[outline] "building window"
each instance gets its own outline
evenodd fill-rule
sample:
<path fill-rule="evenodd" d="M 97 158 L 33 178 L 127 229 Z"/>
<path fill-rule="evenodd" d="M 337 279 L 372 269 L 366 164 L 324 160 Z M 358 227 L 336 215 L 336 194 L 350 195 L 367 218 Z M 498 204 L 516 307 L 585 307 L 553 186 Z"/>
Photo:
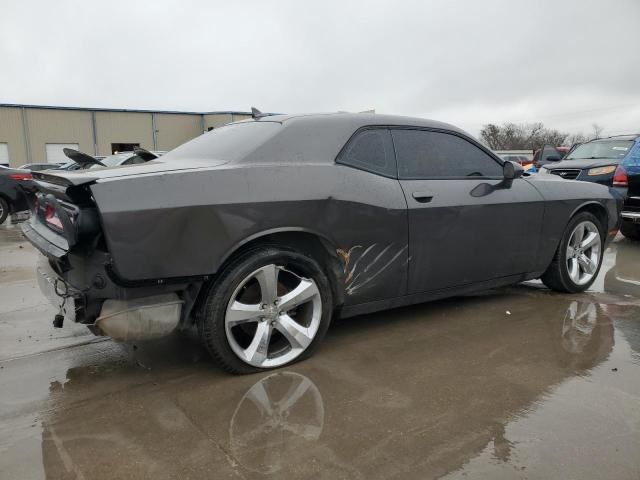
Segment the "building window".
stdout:
<path fill-rule="evenodd" d="M 0 143 L 0 165 L 7 166 L 9 166 L 10 162 L 9 156 L 8 143 Z"/>
<path fill-rule="evenodd" d="M 122 152 L 129 152 L 133 151 L 135 147 L 140 147 L 140 143 L 112 143 L 111 146 L 111 150 L 112 154 L 114 154 Z"/>
<path fill-rule="evenodd" d="M 63 151 L 64 148 L 68 148 L 76 150 L 79 150 L 79 144 L 59 143 L 45 143 L 46 159 L 47 163 L 65 163 L 69 161 Z"/>

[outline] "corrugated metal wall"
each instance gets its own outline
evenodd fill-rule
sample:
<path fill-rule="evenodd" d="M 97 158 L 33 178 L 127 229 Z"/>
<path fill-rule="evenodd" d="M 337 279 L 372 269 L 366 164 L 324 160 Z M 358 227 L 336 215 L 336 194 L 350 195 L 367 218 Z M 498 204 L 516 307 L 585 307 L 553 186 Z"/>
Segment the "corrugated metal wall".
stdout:
<path fill-rule="evenodd" d="M 212 128 L 217 128 L 233 121 L 233 114 L 225 114 L 223 115 L 204 115 L 204 130 L 206 131 Z"/>
<path fill-rule="evenodd" d="M 91 121 L 91 113 L 87 111 L 75 110 L 31 109 L 25 109 L 31 155 L 31 163 L 47 162 L 46 143 L 55 143 L 78 144 L 80 150 L 92 154 L 93 150 L 93 133 Z"/>
<path fill-rule="evenodd" d="M 232 114 L 232 118 L 234 122 L 249 119 L 253 117 L 250 115 L 236 114 Z"/>
<path fill-rule="evenodd" d="M 156 140 L 157 142 L 156 149 L 162 151 L 167 151 L 189 140 L 194 138 L 202 133 L 202 115 L 196 115 L 168 114 L 159 113 L 155 113 Z"/>
<path fill-rule="evenodd" d="M 229 113 L 211 114 L 159 112 L 111 111 L 69 108 L 19 106 L 0 106 L 0 143 L 8 143 L 10 165 L 15 167 L 27 163 L 46 162 L 46 143 L 67 144 L 78 144 L 80 149 L 88 154 L 109 155 L 112 151 L 111 143 L 138 143 L 141 147 L 151 150 L 170 150 L 208 130 L 210 127 L 217 128 L 233 121 L 251 118 L 249 114 Z"/>
<path fill-rule="evenodd" d="M 97 155 L 108 155 L 112 154 L 111 143 L 139 143 L 141 147 L 149 150 L 153 150 L 153 138 L 152 117 L 151 113 L 123 112 L 104 112 L 100 111 L 95 113 L 95 117 L 98 151 Z"/>
<path fill-rule="evenodd" d="M 27 162 L 27 156 L 24 132 L 22 118 L 22 109 L 16 108 L 0 107 L 0 143 L 7 143 L 9 152 L 10 165 L 14 167 L 19 166 Z"/>

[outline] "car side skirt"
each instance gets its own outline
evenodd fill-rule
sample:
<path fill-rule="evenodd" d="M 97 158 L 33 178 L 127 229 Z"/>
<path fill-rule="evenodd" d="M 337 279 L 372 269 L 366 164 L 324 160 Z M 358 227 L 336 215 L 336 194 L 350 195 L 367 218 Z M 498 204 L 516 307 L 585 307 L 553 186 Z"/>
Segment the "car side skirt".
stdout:
<path fill-rule="evenodd" d="M 383 300 L 353 305 L 344 306 L 340 311 L 339 318 L 347 318 L 359 315 L 395 308 L 411 305 L 483 291 L 494 288 L 512 285 L 539 277 L 541 272 L 534 273 L 526 273 L 497 278 L 487 281 L 459 286 L 435 291 L 426 292 Z"/>

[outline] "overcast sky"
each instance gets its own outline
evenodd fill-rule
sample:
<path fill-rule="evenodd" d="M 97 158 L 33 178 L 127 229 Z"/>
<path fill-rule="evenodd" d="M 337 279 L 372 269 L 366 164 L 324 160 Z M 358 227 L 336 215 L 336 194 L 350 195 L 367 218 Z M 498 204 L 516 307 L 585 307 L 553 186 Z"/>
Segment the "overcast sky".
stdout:
<path fill-rule="evenodd" d="M 452 122 L 476 135 L 483 123 L 539 121 L 568 132 L 588 131 L 594 121 L 605 127 L 605 133 L 640 132 L 640 0 L 418 1 L 214 1 L 129 1 L 0 0 L 0 102 L 73 106 L 159 109 L 201 111 L 246 110 L 253 105 L 271 112 L 359 111 L 374 108 L 378 112 L 418 116 Z"/>

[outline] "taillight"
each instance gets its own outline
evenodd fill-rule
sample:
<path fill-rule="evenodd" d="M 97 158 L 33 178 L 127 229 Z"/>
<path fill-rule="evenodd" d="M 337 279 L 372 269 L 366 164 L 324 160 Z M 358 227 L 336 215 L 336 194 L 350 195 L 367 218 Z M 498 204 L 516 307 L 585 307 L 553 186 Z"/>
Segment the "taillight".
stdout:
<path fill-rule="evenodd" d="M 623 166 L 618 166 L 614 174 L 613 184 L 614 186 L 623 187 L 628 187 L 628 176 L 626 171 Z"/>
<path fill-rule="evenodd" d="M 30 173 L 14 173 L 9 175 L 9 179 L 10 178 L 14 180 L 22 181 L 31 180 L 32 178 L 32 174 Z"/>
<path fill-rule="evenodd" d="M 64 229 L 61 221 L 58 217 L 55 209 L 51 204 L 47 204 L 45 208 L 45 221 L 50 224 L 60 229 Z"/>

